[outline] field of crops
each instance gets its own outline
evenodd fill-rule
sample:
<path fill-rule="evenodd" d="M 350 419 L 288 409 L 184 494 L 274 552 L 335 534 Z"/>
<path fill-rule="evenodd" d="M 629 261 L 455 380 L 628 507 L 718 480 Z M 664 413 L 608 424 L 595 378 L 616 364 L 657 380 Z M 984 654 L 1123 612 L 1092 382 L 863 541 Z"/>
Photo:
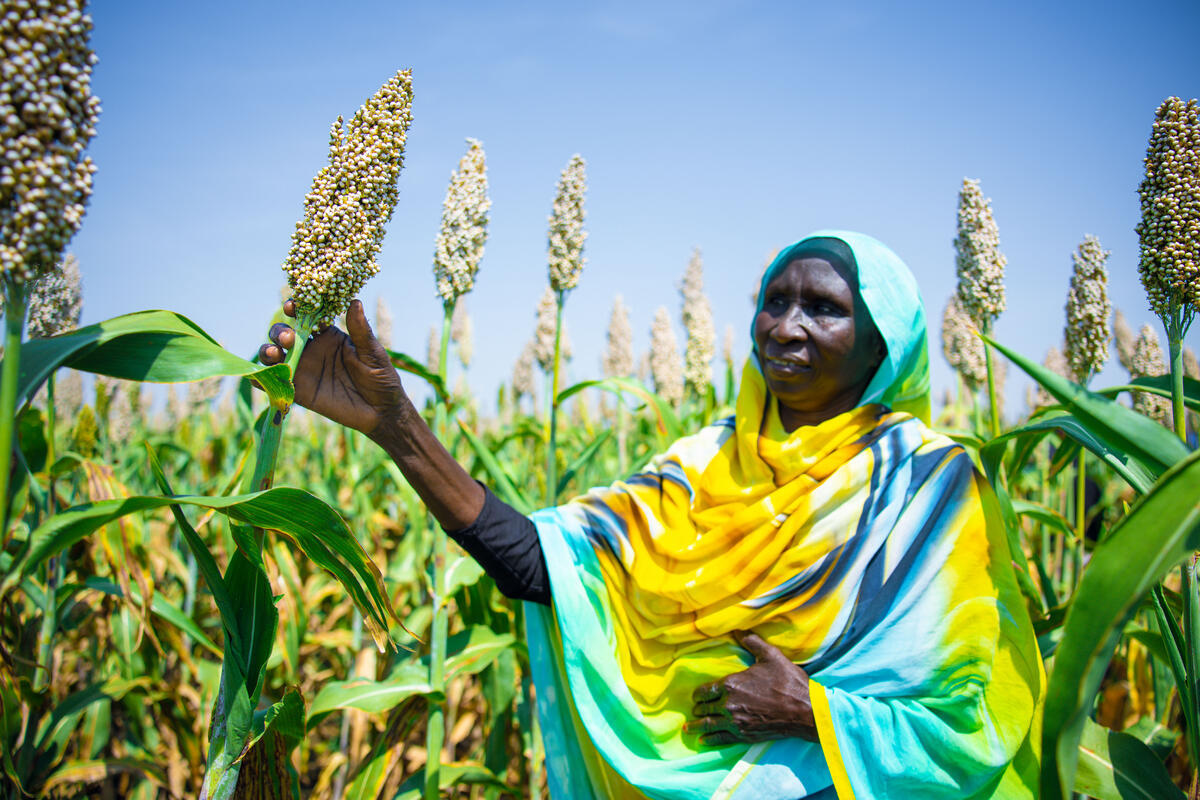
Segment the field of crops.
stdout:
<path fill-rule="evenodd" d="M 3 271 L 5 337 L 0 382 L 0 452 L 13 454 L 0 490 L 0 797 L 403 798 L 541 796 L 545 791 L 521 605 L 505 599 L 478 565 L 450 542 L 389 457 L 366 436 L 294 406 L 293 371 L 310 331 L 340 319 L 371 275 L 394 204 L 411 114 L 411 75 L 399 71 L 331 134 L 329 164 L 315 177 L 285 265 L 299 343 L 285 363 L 267 366 L 224 349 L 190 319 L 166 310 L 130 314 L 81 328 L 78 265 L 67 251 L 92 190 L 88 148 L 99 108 L 90 90 L 89 22 L 76 3 L 15 1 L 0 19 L 4 89 L 0 94 L 0 267 Z M 994 212 L 977 181 L 962 182 L 956 231 L 958 291 L 941 318 L 942 351 L 959 379 L 942 397 L 934 424 L 966 447 L 995 489 L 1049 678 L 1043 721 L 1042 797 L 1195 797 L 1200 723 L 1200 604 L 1195 553 L 1200 547 L 1200 370 L 1183 342 L 1200 304 L 1200 125 L 1197 102 L 1170 98 L 1145 114 L 1149 140 L 1142 185 L 1141 278 L 1167 344 L 1148 326 L 1134 333 L 1107 298 L 1107 253 L 1093 236 L 1081 239 L 1066 300 L 1063 350 L 1021 355 L 989 336 L 1005 306 L 1004 267 Z M 422 412 L 449 452 L 504 500 L 526 514 L 627 474 L 678 438 L 730 413 L 740 371 L 729 342 L 719 349 L 697 252 L 682 277 L 679 310 L 688 341 L 675 341 L 670 310 L 660 309 L 650 353 L 636 359 L 627 308 L 615 297 L 602 373 L 568 386 L 562 378 L 571 294 L 584 275 L 586 164 L 576 155 L 561 172 L 548 233 L 548 277 L 535 335 L 495 399 L 477 397 L 467 379 L 473 336 L 465 307 L 487 239 L 490 206 L 484 147 L 470 139 L 448 188 L 432 268 L 444 321 L 421 356 L 389 350 L 410 391 L 429 393 Z M 1040 386 L 1021 411 L 1003 410 L 1003 375 L 1020 370 Z M 1091 385 L 1112 351 L 1130 378 L 1120 386 Z M 372 314 L 378 339 L 391 349 L 389 308 L 382 301 Z M 170 384 L 165 409 L 149 385 Z"/>

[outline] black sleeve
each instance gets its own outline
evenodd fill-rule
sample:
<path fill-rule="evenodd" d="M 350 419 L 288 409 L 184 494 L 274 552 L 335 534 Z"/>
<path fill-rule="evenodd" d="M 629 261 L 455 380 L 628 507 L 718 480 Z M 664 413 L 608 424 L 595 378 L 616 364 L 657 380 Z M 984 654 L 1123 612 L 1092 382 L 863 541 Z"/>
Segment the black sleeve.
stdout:
<path fill-rule="evenodd" d="M 464 529 L 447 532 L 466 552 L 472 556 L 495 582 L 500 591 L 509 598 L 532 601 L 549 606 L 551 597 L 544 555 L 534 524 L 526 517 L 496 497 L 492 491 L 484 487 L 485 493 L 484 505 L 475 521 Z"/>

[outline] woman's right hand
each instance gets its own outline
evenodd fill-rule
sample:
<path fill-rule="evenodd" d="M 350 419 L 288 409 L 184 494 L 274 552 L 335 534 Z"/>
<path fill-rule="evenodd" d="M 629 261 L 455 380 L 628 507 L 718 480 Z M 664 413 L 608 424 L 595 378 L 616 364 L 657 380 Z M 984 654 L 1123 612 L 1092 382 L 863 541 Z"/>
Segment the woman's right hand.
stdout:
<path fill-rule="evenodd" d="M 294 378 L 296 402 L 338 423 L 355 429 L 369 436 L 377 432 L 382 423 L 398 414 L 407 400 L 398 374 L 385 349 L 375 337 L 366 318 L 361 301 L 352 300 L 346 317 L 347 333 L 331 325 L 313 335 L 302 353 Z M 276 323 L 269 334 L 272 343 L 263 345 L 259 352 L 259 361 L 267 366 L 282 362 L 295 342 L 295 330 L 282 323 Z M 285 314 L 295 317 L 295 303 L 289 299 L 284 305 Z"/>

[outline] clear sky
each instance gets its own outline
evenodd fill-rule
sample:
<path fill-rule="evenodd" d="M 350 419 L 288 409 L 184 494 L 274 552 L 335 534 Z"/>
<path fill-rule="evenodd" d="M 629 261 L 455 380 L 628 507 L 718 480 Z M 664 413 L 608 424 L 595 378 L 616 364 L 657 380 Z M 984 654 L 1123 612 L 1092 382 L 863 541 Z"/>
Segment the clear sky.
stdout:
<path fill-rule="evenodd" d="M 896 249 L 918 276 L 930 319 L 935 392 L 953 379 L 940 353 L 940 312 L 954 287 L 955 198 L 963 177 L 978 178 L 993 207 L 1007 261 L 1008 309 L 997 323 L 997 337 L 1039 360 L 1060 340 L 1073 249 L 1089 233 L 1110 250 L 1110 295 L 1135 326 L 1152 321 L 1137 274 L 1138 183 L 1154 110 L 1166 96 L 1200 97 L 1200 3 L 1187 2 L 678 2 L 505 3 L 113 0 L 93 4 L 93 46 L 100 58 L 93 85 L 104 107 L 90 151 L 99 169 L 85 225 L 72 244 L 84 274 L 85 324 L 149 307 L 176 310 L 194 319 L 227 347 L 248 357 L 262 340 L 285 277 L 279 269 L 312 178 L 326 159 L 328 126 L 340 114 L 347 117 L 397 69 L 412 67 L 415 101 L 399 200 L 379 261 L 383 270 L 363 289 L 369 312 L 382 294 L 396 318 L 393 346 L 423 359 L 429 326 L 441 318 L 430 265 L 445 186 L 470 136 L 486 146 L 492 202 L 490 235 L 475 291 L 466 298 L 476 333 L 470 384 L 491 399 L 534 328 L 535 305 L 546 283 L 546 227 L 558 174 L 574 152 L 588 159 L 587 266 L 565 309 L 575 350 L 571 379 L 596 377 L 614 294 L 631 306 L 636 350 L 646 350 L 655 309 L 667 305 L 679 325 L 679 282 L 693 247 L 701 247 L 718 333 L 732 323 L 740 356 L 749 350 L 750 297 L 764 262 L 774 250 L 817 228 L 850 228 L 872 234 Z M 1125 379 L 1114 359 L 1098 386 Z M 1022 383 L 1014 380 L 1008 397 L 1022 403 Z M 1200 323 L 1186 341 L 1200 350 Z"/>

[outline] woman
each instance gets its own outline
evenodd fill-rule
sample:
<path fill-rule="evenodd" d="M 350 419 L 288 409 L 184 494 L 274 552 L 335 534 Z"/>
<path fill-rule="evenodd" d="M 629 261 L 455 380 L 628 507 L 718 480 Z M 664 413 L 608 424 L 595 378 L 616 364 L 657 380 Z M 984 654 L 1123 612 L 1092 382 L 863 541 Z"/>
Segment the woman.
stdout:
<path fill-rule="evenodd" d="M 764 273 L 752 329 L 754 351 L 744 368 L 735 415 L 679 441 L 636 475 L 527 520 L 497 500 L 457 466 L 421 421 L 356 303 L 348 315 L 349 336 L 331 328 L 315 337 L 304 352 L 296 380 L 298 402 L 369 435 L 390 453 L 438 520 L 495 578 L 504 593 L 528 600 L 527 629 L 553 798 L 901 798 L 1034 797 L 1037 778 L 1038 717 L 1045 677 L 990 491 L 962 448 L 928 429 L 929 387 L 924 315 L 914 278 L 899 258 L 882 244 L 862 234 L 828 230 L 786 247 Z M 295 335 L 281 326 L 260 356 L 277 363 Z"/>

